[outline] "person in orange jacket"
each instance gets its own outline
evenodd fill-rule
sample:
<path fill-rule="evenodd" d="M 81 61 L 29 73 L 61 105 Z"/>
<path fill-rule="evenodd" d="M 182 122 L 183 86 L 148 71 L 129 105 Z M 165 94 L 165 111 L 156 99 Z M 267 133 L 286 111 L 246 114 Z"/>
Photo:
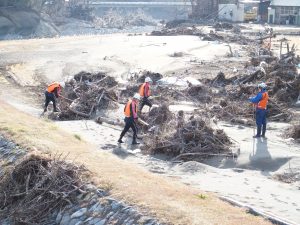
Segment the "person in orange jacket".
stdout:
<path fill-rule="evenodd" d="M 249 98 L 249 101 L 256 105 L 256 116 L 257 134 L 252 138 L 257 138 L 261 137 L 265 138 L 266 129 L 266 125 L 267 121 L 266 122 L 267 114 L 267 106 L 269 98 L 268 93 L 266 90 L 267 86 L 265 83 L 258 84 L 259 92 L 255 97 L 251 98 Z"/>
<path fill-rule="evenodd" d="M 145 80 L 145 81 L 141 86 L 139 90 L 139 93 L 142 99 L 141 102 L 139 111 L 140 110 L 142 112 L 143 107 L 146 105 L 150 107 L 151 110 L 152 104 L 149 99 L 149 98 L 151 94 L 150 87 L 150 83 L 152 83 L 152 79 L 150 77 L 146 77 Z"/>
<path fill-rule="evenodd" d="M 44 113 L 47 112 L 47 108 L 50 102 L 54 103 L 53 104 L 53 112 L 58 112 L 56 104 L 56 98 L 58 98 L 62 95 L 60 95 L 61 89 L 65 87 L 65 83 L 63 82 L 54 82 L 49 85 L 48 86 L 46 91 L 45 92 L 45 98 Z"/>
<path fill-rule="evenodd" d="M 133 132 L 133 138 L 132 143 L 133 145 L 140 144 L 136 141 L 137 137 L 137 131 L 136 122 L 135 122 L 138 118 L 137 111 L 138 113 L 138 102 L 140 99 L 140 95 L 141 94 L 137 93 L 133 96 L 133 99 L 128 101 L 124 109 L 125 119 L 124 118 L 125 124 L 125 126 L 122 132 L 121 133 L 119 140 L 118 138 L 118 143 L 124 143 L 122 140 L 122 139 L 128 130 L 131 128 Z"/>

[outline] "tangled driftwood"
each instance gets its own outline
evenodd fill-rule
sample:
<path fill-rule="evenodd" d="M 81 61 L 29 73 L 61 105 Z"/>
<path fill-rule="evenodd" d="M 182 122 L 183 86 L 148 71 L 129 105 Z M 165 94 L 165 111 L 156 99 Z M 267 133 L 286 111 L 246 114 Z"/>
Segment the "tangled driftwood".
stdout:
<path fill-rule="evenodd" d="M 153 129 L 153 132 L 147 134 L 144 138 L 144 143 L 143 150 L 148 153 L 152 154 L 159 153 L 163 153 L 174 157 L 174 160 L 201 160 L 207 157 L 217 155 L 231 155 L 230 146 L 230 141 L 226 134 L 221 130 L 215 130 L 210 127 L 209 122 L 195 115 L 186 120 L 185 121 L 183 111 L 179 111 L 177 117 L 173 116 L 164 117 L 170 113 L 166 107 L 166 106 L 156 110 L 160 112 L 163 116 L 158 113 L 153 114 L 148 116 L 152 118 L 152 125 L 157 126 L 157 129 Z"/>
<path fill-rule="evenodd" d="M 46 158 L 39 156 L 31 155 L 12 168 L 5 172 L 0 178 L 0 218 L 10 218 L 14 224 L 45 224 L 53 212 L 60 209 L 67 204 L 76 202 L 76 196 L 81 193 L 85 193 L 84 188 L 83 175 L 86 171 L 85 167 L 72 165 L 59 158 L 55 159 Z"/>
<path fill-rule="evenodd" d="M 96 111 L 101 109 L 105 109 L 116 106 L 118 100 L 118 96 L 116 92 L 116 88 L 118 84 L 115 79 L 102 73 L 91 74 L 91 73 L 82 72 L 74 76 L 74 78 L 67 82 L 60 105 L 61 112 L 59 113 L 58 118 L 61 120 L 68 120 L 84 118 L 92 118 Z"/>

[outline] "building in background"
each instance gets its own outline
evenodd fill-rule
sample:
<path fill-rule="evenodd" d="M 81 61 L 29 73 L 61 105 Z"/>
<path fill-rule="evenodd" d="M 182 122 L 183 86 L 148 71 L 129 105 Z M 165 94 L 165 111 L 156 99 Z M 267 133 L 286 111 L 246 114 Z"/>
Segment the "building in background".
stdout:
<path fill-rule="evenodd" d="M 224 20 L 235 22 L 253 22 L 258 21 L 258 9 L 260 1 L 256 0 L 220 0 L 219 9 L 219 13 L 218 15 L 219 19 Z"/>
<path fill-rule="evenodd" d="M 296 25 L 300 25 L 300 0 L 272 0 L 270 6 L 268 10 L 268 23 L 275 24 Z"/>
<path fill-rule="evenodd" d="M 260 0 L 260 2 L 258 8 L 258 22 L 260 22 L 264 23 L 268 22 L 268 9 L 270 5 L 271 1 L 269 0 Z"/>
<path fill-rule="evenodd" d="M 192 7 L 192 11 L 191 16 L 192 18 L 201 19 L 213 19 L 217 18 L 218 14 L 218 8 L 219 0 L 190 0 Z"/>

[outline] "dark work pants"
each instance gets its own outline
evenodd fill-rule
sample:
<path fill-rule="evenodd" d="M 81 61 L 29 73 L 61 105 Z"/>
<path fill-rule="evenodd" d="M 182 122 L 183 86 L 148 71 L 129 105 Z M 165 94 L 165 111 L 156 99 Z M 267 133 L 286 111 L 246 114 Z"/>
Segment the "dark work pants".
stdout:
<path fill-rule="evenodd" d="M 46 91 L 45 94 L 45 104 L 44 109 L 46 110 L 50 102 L 54 103 L 53 104 L 53 110 L 56 111 L 56 101 L 55 97 L 53 93 L 50 93 Z"/>
<path fill-rule="evenodd" d="M 141 99 L 140 107 L 140 111 L 142 111 L 143 107 L 146 105 L 150 107 L 151 109 L 152 105 L 152 104 L 148 98 L 149 97 L 143 97 L 142 101 Z"/>
<path fill-rule="evenodd" d="M 131 128 L 133 132 L 133 140 L 136 140 L 137 134 L 137 128 L 133 118 L 130 118 L 126 117 L 124 121 L 125 121 L 125 126 L 120 136 L 120 139 L 122 139 L 128 130 Z"/>
<path fill-rule="evenodd" d="M 267 114 L 267 110 L 259 109 L 257 109 L 256 112 L 256 118 L 257 132 L 257 136 L 261 136 L 262 134 L 264 137 L 266 130 L 266 122 Z"/>

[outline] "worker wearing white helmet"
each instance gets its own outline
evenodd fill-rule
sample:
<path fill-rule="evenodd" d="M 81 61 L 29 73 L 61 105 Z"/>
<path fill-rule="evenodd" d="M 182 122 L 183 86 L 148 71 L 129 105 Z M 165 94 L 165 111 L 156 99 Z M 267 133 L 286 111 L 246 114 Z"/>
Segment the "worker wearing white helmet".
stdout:
<path fill-rule="evenodd" d="M 150 87 L 150 83 L 152 83 L 152 79 L 150 77 L 146 77 L 145 80 L 145 82 L 140 86 L 139 93 L 142 99 L 141 98 L 140 111 L 142 111 L 143 107 L 146 105 L 150 107 L 150 108 L 152 107 L 152 103 L 150 102 L 149 98 L 151 94 Z"/>
<path fill-rule="evenodd" d="M 268 100 L 269 98 L 267 90 L 267 86 L 265 83 L 261 83 L 258 85 L 259 91 L 259 92 L 255 97 L 251 98 L 248 100 L 254 104 L 255 104 L 256 110 L 256 117 L 257 133 L 254 137 L 254 138 L 258 138 L 262 137 L 265 138 L 266 128 L 267 108 Z"/>
<path fill-rule="evenodd" d="M 133 145 L 140 144 L 136 141 L 137 137 L 137 129 L 135 121 L 138 119 L 138 114 L 137 116 L 138 108 L 138 102 L 140 99 L 140 95 L 141 94 L 137 93 L 133 96 L 133 99 L 128 101 L 124 109 L 125 119 L 125 126 L 122 132 L 118 141 L 119 143 L 123 143 L 122 139 L 128 130 L 131 128 L 133 132 L 133 138 L 132 143 Z"/>
<path fill-rule="evenodd" d="M 45 113 L 50 102 L 54 103 L 53 104 L 53 112 L 58 112 L 56 104 L 56 98 L 59 98 L 61 96 L 60 93 L 62 89 L 63 88 L 65 87 L 65 83 L 63 82 L 54 82 L 49 85 L 48 86 L 46 91 L 45 92 L 45 102 L 44 111 Z"/>

